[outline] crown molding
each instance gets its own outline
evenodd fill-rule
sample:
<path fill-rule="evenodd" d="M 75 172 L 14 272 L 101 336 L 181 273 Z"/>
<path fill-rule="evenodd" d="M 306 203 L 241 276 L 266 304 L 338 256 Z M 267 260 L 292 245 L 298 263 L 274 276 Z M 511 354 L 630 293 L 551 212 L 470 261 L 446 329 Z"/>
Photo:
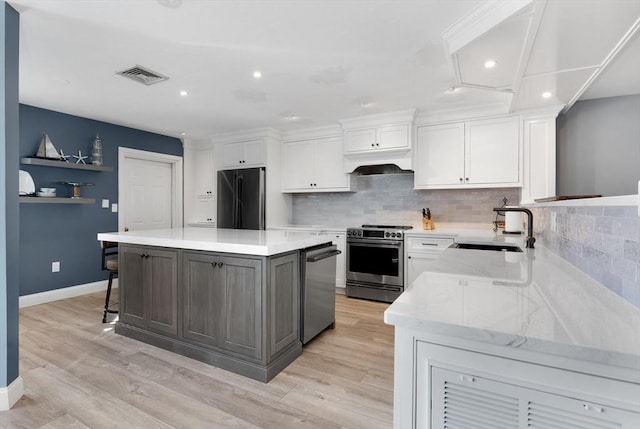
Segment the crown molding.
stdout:
<path fill-rule="evenodd" d="M 383 125 L 399 123 L 409 123 L 414 120 L 416 113 L 416 109 L 410 109 L 399 111 L 382 113 L 362 116 L 343 119 L 339 120 L 340 123 L 344 129 L 348 129 L 368 127 L 373 127 Z"/>
<path fill-rule="evenodd" d="M 212 143 L 216 144 L 223 143 L 239 142 L 258 139 L 267 139 L 269 138 L 280 139 L 282 134 L 279 130 L 269 127 L 263 128 L 249 130 L 245 130 L 237 132 L 226 133 L 214 135 L 211 138 Z"/>

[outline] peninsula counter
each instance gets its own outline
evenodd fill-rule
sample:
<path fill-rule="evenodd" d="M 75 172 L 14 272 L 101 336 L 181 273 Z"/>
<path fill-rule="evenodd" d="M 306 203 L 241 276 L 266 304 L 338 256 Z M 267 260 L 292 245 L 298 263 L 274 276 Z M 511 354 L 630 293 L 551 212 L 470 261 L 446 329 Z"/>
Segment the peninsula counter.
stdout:
<path fill-rule="evenodd" d="M 395 349 L 394 428 L 441 428 L 461 419 L 466 422 L 464 427 L 597 427 L 640 428 L 640 310 L 536 242 L 536 249 L 525 249 L 523 241 L 495 236 L 485 242 L 516 241 L 524 251 L 520 253 L 448 248 L 424 271 L 385 312 L 385 321 L 395 326 Z M 475 235 L 462 232 L 453 239 L 457 242 L 479 240 Z"/>
<path fill-rule="evenodd" d="M 169 229 L 106 233 L 98 233 L 97 240 L 119 242 L 119 318 L 114 332 L 262 381 L 267 382 L 301 354 L 299 280 L 299 250 L 328 242 L 327 238 L 289 231 L 262 231 L 204 228 L 178 228 Z"/>

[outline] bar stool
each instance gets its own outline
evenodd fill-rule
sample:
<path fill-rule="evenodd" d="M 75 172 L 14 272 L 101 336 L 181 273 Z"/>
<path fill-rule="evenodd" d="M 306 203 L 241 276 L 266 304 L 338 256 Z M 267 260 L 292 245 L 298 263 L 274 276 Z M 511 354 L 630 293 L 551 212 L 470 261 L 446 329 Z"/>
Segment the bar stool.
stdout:
<path fill-rule="evenodd" d="M 102 323 L 107 323 L 107 313 L 117 314 L 119 311 L 109 309 L 113 278 L 118 275 L 118 243 L 115 242 L 101 241 L 102 253 L 102 270 L 106 270 L 109 271 L 109 276 L 104 308 Z"/>

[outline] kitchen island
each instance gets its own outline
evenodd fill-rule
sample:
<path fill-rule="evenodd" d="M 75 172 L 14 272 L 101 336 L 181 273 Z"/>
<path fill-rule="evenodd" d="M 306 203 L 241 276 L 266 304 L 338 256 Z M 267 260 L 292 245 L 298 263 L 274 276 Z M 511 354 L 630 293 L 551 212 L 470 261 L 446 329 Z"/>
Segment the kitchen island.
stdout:
<path fill-rule="evenodd" d="M 640 310 L 537 243 L 535 249 L 525 249 L 522 242 L 522 253 L 449 248 L 442 253 L 385 312 L 385 322 L 395 326 L 394 428 L 441 428 L 459 421 L 461 427 L 600 427 L 638 428 L 640 422 Z M 462 235 L 455 240 L 463 241 Z"/>
<path fill-rule="evenodd" d="M 328 238 L 293 232 L 240 230 L 205 228 L 168 229 L 97 234 L 99 241 L 119 242 L 119 317 L 114 332 L 265 382 L 272 378 L 301 354 L 299 288 L 299 249 L 326 243 Z"/>

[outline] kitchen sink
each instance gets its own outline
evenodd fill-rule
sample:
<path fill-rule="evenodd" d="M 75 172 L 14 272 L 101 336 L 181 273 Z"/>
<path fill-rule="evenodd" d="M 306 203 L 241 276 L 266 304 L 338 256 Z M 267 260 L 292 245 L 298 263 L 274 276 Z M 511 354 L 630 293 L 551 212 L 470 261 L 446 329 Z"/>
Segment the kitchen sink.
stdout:
<path fill-rule="evenodd" d="M 522 252 L 521 248 L 515 245 L 502 243 L 454 243 L 449 247 L 454 248 L 464 249 L 483 250 L 498 251 L 511 252 Z"/>

